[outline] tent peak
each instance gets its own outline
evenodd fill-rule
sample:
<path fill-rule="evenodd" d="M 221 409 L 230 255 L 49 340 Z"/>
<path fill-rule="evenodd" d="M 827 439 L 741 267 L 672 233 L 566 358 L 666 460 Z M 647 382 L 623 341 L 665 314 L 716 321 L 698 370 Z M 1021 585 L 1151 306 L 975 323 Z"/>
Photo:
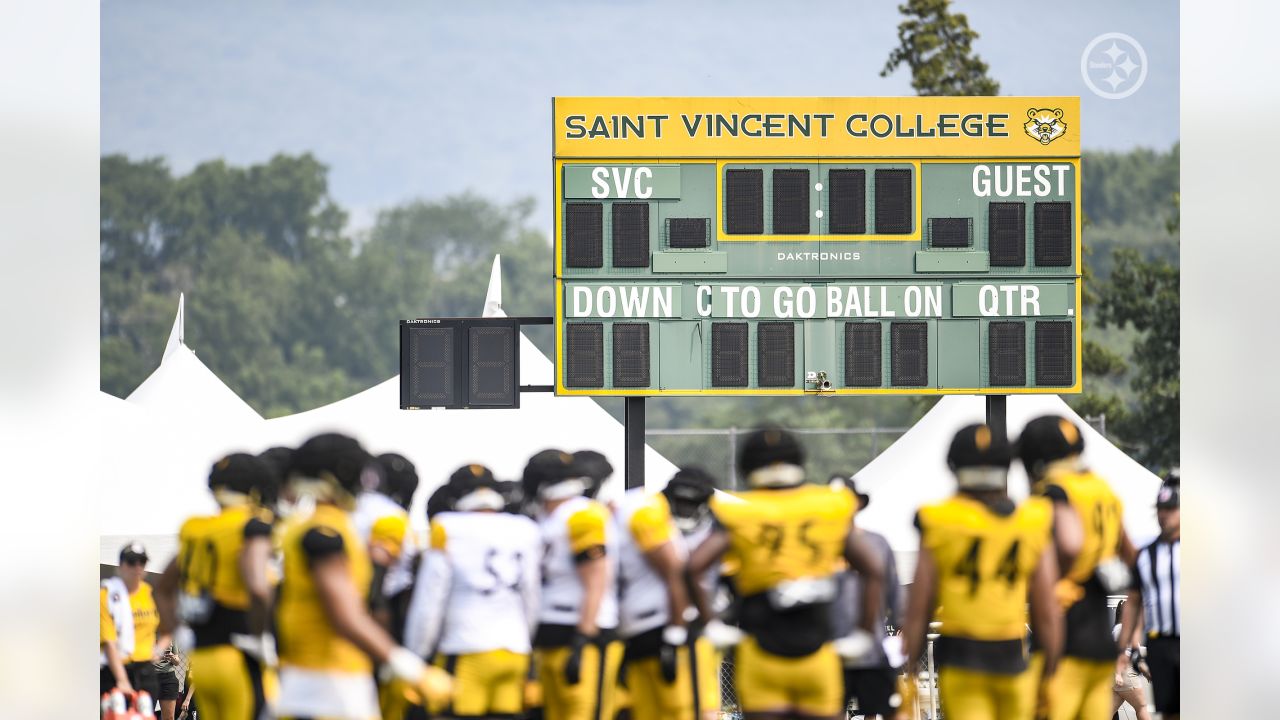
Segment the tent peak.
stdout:
<path fill-rule="evenodd" d="M 500 254 L 495 254 L 492 266 L 490 279 L 482 312 L 482 317 L 505 317 L 506 314 L 502 307 L 502 295 Z"/>
<path fill-rule="evenodd" d="M 170 356 L 170 354 L 180 346 L 185 346 L 185 338 L 184 305 L 185 294 L 180 292 L 177 312 L 172 329 L 162 356 L 162 361 Z"/>

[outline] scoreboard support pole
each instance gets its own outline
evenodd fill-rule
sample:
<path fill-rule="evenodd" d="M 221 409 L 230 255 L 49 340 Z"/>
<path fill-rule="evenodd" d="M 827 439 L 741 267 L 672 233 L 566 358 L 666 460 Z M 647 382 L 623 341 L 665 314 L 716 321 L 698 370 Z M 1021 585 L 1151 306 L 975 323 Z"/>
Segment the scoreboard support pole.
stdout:
<path fill-rule="evenodd" d="M 624 460 L 625 489 L 630 489 L 645 486 L 645 476 L 645 400 L 644 396 L 626 396 L 624 400 L 624 433 L 625 437 Z"/>
<path fill-rule="evenodd" d="M 1007 395 L 1002 395 L 985 395 L 986 423 L 996 435 L 1007 438 Z"/>

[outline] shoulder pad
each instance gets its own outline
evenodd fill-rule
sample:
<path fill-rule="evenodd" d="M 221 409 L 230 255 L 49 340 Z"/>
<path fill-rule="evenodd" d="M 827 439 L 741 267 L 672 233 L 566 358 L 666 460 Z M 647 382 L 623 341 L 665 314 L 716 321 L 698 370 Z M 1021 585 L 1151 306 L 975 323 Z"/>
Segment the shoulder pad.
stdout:
<path fill-rule="evenodd" d="M 243 530 L 243 537 L 247 539 L 255 537 L 270 537 L 272 533 L 272 526 L 263 520 L 257 517 L 251 517 L 245 524 Z"/>
<path fill-rule="evenodd" d="M 444 550 L 447 544 L 447 530 L 444 522 L 442 516 L 438 516 L 430 522 L 430 527 L 429 532 L 430 536 L 429 545 L 431 550 Z"/>
<path fill-rule="evenodd" d="M 1067 491 L 1060 484 L 1054 483 L 1048 483 L 1042 486 L 1040 494 L 1044 497 L 1055 502 L 1069 502 L 1069 497 Z"/>
<path fill-rule="evenodd" d="M 334 529 L 326 526 L 315 526 L 306 531 L 301 540 L 301 547 L 308 558 L 314 561 L 336 554 L 345 552 L 345 544 L 341 533 Z"/>

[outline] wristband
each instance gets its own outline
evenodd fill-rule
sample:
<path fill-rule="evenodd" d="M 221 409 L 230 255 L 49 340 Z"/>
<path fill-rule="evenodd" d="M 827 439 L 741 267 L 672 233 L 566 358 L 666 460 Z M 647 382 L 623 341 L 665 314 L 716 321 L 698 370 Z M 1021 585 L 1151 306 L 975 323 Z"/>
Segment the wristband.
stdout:
<path fill-rule="evenodd" d="M 423 673 L 425 666 L 424 661 L 414 653 L 406 648 L 397 646 L 389 653 L 386 664 L 392 675 L 400 680 L 410 683 L 417 682 Z"/>
<path fill-rule="evenodd" d="M 673 646 L 682 646 L 688 641 L 688 633 L 685 627 L 680 626 L 668 625 L 663 630 L 662 635 L 662 639 L 665 644 Z"/>

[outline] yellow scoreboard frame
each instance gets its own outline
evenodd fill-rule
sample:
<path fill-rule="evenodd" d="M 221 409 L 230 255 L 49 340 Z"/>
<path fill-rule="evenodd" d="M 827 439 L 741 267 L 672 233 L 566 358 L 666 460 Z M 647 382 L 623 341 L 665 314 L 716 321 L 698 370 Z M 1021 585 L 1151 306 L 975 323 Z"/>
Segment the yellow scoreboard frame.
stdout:
<path fill-rule="evenodd" d="M 801 235 L 757 234 L 736 237 L 725 233 L 722 182 L 716 181 L 713 238 L 727 245 L 756 242 L 922 243 L 924 219 L 923 163 L 1005 163 L 1053 161 L 1073 167 L 1073 274 L 1060 277 L 1074 280 L 1073 385 L 1046 387 L 840 387 L 822 393 L 842 395 L 1020 394 L 1079 393 L 1083 386 L 1082 347 L 1082 253 L 1080 147 L 1080 106 L 1078 97 L 1038 97 L 709 98 L 553 97 L 555 394 L 594 396 L 796 395 L 816 394 L 810 387 L 661 388 L 565 387 L 565 281 L 590 279 L 565 274 L 563 214 L 565 165 L 587 164 L 646 164 L 714 163 L 721 177 L 727 164 L 778 163 L 891 163 L 914 168 L 914 219 L 909 234 Z M 646 275 L 643 279 L 676 282 L 692 278 Z M 611 280 L 625 282 L 639 280 L 635 274 Z"/>

